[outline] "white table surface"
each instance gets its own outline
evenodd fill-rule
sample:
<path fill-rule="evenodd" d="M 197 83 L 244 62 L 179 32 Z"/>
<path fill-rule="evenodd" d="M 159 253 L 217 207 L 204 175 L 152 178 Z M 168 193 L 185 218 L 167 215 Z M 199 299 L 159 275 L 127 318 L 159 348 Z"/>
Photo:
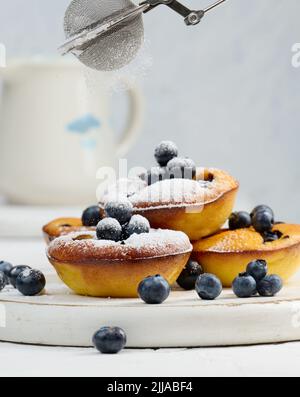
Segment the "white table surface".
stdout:
<path fill-rule="evenodd" d="M 300 376 L 300 343 L 288 343 L 284 344 L 241 347 L 184 349 L 138 350 L 124 350 L 121 354 L 114 356 L 99 355 L 94 349 L 33 346 L 4 343 L 0 343 L 1 376 Z M 10 261 L 14 264 L 26 264 L 40 269 L 46 273 L 52 271 L 45 256 L 45 245 L 41 238 L 0 238 L 0 253 L 1 259 Z"/>

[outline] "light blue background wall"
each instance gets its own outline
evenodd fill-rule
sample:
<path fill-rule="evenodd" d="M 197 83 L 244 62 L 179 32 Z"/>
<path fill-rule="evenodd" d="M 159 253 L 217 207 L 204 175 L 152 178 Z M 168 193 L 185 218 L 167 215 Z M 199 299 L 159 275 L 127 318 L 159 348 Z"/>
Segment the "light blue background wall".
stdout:
<path fill-rule="evenodd" d="M 249 202 L 249 205 L 264 202 L 271 204 L 282 219 L 300 221 L 300 169 L 299 164 L 300 150 L 300 70 L 291 66 L 291 46 L 300 40 L 300 0 L 229 0 L 227 4 L 215 11 L 198 26 L 187 28 L 176 14 L 163 7 L 145 16 L 147 44 L 147 56 L 152 56 L 153 64 L 142 80 L 147 105 L 146 122 L 139 140 L 129 154 L 130 165 L 143 164 L 150 166 L 152 162 L 152 148 L 163 138 L 173 139 L 177 142 L 183 154 L 191 156 L 200 164 L 225 168 L 241 181 L 241 202 Z M 62 17 L 69 0 L 0 0 L 0 41 L 6 44 L 9 56 L 24 56 L 36 54 L 55 55 L 58 44 L 63 40 Z M 210 1 L 190 1 L 184 3 L 200 8 Z M 115 114 L 116 125 L 119 118 Z"/>

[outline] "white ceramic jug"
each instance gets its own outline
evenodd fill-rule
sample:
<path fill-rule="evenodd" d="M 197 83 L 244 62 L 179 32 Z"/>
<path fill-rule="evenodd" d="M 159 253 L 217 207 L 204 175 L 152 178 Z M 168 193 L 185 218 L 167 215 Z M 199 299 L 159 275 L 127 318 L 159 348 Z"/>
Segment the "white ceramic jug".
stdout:
<path fill-rule="evenodd" d="M 1 93 L 0 112 L 0 193 L 5 195 L 11 203 L 28 204 L 68 205 L 93 203 L 96 198 L 96 172 L 100 166 L 114 166 L 117 158 L 125 155 L 134 141 L 141 126 L 143 113 L 143 104 L 142 97 L 138 89 L 129 85 L 128 93 L 130 108 L 129 122 L 119 142 L 117 142 L 110 126 L 110 119 L 112 111 L 110 102 L 111 96 L 107 89 L 110 74 L 91 73 L 77 62 L 56 61 L 50 62 L 29 60 L 10 63 L 7 68 L 0 68 Z"/>

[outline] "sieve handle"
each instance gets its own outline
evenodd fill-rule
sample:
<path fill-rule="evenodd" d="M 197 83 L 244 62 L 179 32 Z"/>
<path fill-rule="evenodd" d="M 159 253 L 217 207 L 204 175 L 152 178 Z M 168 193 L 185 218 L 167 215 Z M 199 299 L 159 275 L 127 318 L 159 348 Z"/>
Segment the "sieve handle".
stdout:
<path fill-rule="evenodd" d="M 210 11 L 220 5 L 226 1 L 228 0 L 219 0 L 217 1 L 209 6 L 208 6 L 203 10 L 205 14 L 206 13 Z"/>
<path fill-rule="evenodd" d="M 124 81 L 125 85 L 129 87 L 127 91 L 128 98 L 129 100 L 130 112 L 127 124 L 126 123 L 125 129 L 117 145 L 117 149 L 116 153 L 118 158 L 121 158 L 126 155 L 132 146 L 136 141 L 140 133 L 144 118 L 144 99 L 140 89 L 137 85 Z"/>
<path fill-rule="evenodd" d="M 177 0 L 146 0 L 140 4 L 141 6 L 148 3 L 149 7 L 142 12 L 146 13 L 150 11 L 160 5 L 165 5 L 172 9 L 179 14 L 184 17 L 187 25 L 194 25 L 198 24 L 204 15 L 208 12 L 219 6 L 227 0 L 217 0 L 202 10 L 192 10 L 187 7 L 181 3 Z"/>

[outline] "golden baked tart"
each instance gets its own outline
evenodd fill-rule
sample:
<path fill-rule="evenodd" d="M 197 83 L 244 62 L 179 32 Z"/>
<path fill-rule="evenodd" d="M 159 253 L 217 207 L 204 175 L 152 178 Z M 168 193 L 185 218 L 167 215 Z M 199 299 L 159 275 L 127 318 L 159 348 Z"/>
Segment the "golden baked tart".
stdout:
<path fill-rule="evenodd" d="M 48 248 L 47 253 L 49 260 L 56 270 L 62 281 L 77 294 L 98 297 L 116 297 L 120 298 L 131 297 L 137 297 L 137 289 L 140 282 L 149 275 L 161 274 L 171 286 L 177 279 L 189 259 L 192 250 L 192 246 L 187 236 L 181 232 L 166 230 L 155 230 L 151 229 L 149 233 L 133 234 L 127 240 L 119 241 L 99 240 L 94 232 L 78 232 L 59 237 L 52 241 Z"/>
<path fill-rule="evenodd" d="M 222 282 L 224 287 L 231 287 L 232 282 L 238 274 L 244 272 L 248 263 L 254 260 L 263 259 L 267 261 L 270 274 L 275 274 L 281 277 L 285 281 L 292 277 L 298 270 L 300 266 L 300 225 L 290 224 L 276 224 L 273 228 L 273 233 L 277 234 L 278 238 L 274 241 L 265 242 L 263 236 L 252 228 L 232 230 L 223 230 L 211 236 L 194 243 L 193 258 L 201 263 L 205 272 L 215 274 Z"/>
<path fill-rule="evenodd" d="M 219 230 L 228 218 L 232 211 L 239 186 L 238 182 L 234 178 L 224 171 L 212 168 L 198 168 L 193 179 L 188 179 L 178 178 L 161 180 L 149 185 L 145 183 L 134 183 L 134 179 L 128 182 L 131 188 L 130 193 L 127 192 L 127 197 L 133 205 L 133 210 L 135 214 L 139 214 L 147 218 L 153 228 L 168 229 L 182 231 L 187 234 L 190 240 L 198 240 Z M 99 206 L 103 210 L 106 202 L 122 196 L 124 187 L 124 180 L 111 187 L 101 196 Z"/>
<path fill-rule="evenodd" d="M 68 218 L 59 218 L 52 221 L 43 227 L 43 231 L 44 237 L 48 245 L 52 240 L 58 237 L 64 235 L 74 232 L 88 231 L 95 230 L 95 227 L 87 227 L 83 226 L 81 218 Z"/>

